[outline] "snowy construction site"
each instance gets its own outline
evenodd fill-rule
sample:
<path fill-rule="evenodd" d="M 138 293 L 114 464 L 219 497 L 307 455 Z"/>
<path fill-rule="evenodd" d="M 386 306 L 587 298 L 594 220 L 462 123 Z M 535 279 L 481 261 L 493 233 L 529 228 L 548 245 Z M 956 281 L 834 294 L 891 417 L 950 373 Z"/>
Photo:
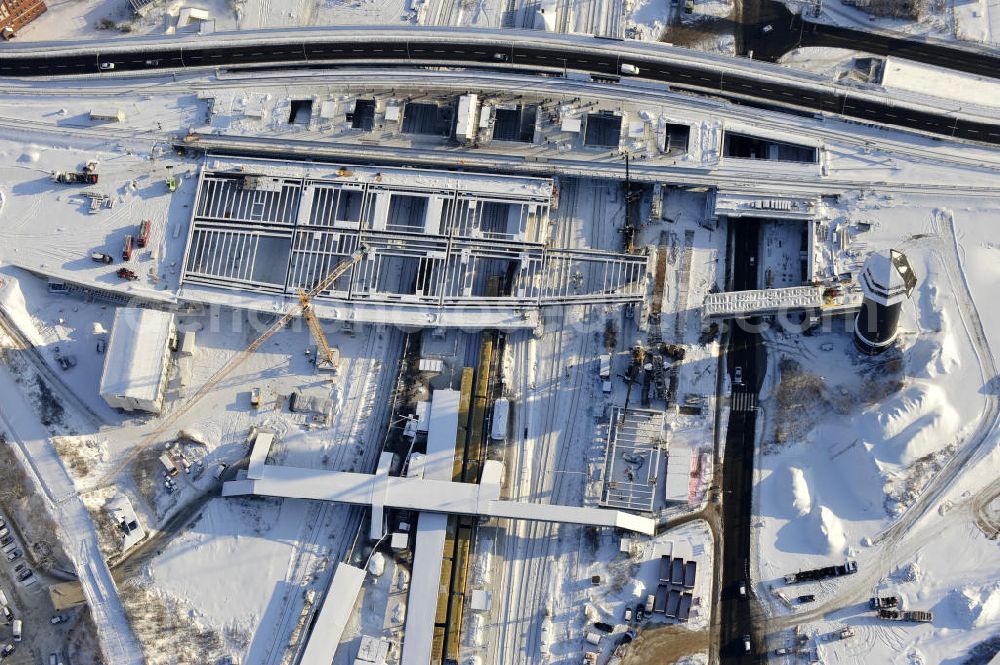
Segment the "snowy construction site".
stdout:
<path fill-rule="evenodd" d="M 967 101 L 972 74 L 936 72 L 951 101 L 912 84 L 885 110 L 886 88 L 657 43 L 651 32 L 729 13 L 732 3 L 479 3 L 297 3 L 282 10 L 254 1 L 181 9 L 132 0 L 134 35 L 100 41 L 76 6 L 52 6 L 0 51 L 0 542 L 0 661 L 57 665 L 285 665 L 851 663 L 988 664 L 1000 651 L 1000 442 L 997 365 L 1000 168 L 992 93 Z M 663 82 L 671 65 L 711 82 Z M 61 42 L 34 42 L 62 24 Z M 896 82 L 920 76 L 894 63 Z M 733 94 L 726 80 L 755 81 Z"/>

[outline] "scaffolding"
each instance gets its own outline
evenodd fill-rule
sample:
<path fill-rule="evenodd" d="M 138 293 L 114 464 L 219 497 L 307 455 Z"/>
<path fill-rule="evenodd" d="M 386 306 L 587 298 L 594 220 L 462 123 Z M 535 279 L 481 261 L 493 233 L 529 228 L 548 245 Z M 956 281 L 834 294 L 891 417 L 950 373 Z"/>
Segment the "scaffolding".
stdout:
<path fill-rule="evenodd" d="M 627 411 L 614 407 L 611 414 L 607 442 L 604 481 L 600 505 L 607 507 L 644 512 L 653 512 L 656 499 L 655 493 L 661 469 L 661 449 L 663 445 L 663 412 L 657 411 L 632 409 Z"/>

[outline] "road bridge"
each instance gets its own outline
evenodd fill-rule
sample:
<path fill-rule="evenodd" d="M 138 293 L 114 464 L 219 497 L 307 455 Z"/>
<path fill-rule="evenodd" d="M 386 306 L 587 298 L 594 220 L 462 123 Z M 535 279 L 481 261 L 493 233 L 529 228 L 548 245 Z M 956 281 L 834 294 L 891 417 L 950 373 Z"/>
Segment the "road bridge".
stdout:
<path fill-rule="evenodd" d="M 1000 145 L 1000 125 L 992 116 L 967 110 L 945 111 L 931 107 L 925 98 L 895 92 L 892 100 L 876 88 L 851 87 L 832 83 L 819 76 L 774 65 L 709 54 L 663 45 L 531 32 L 378 26 L 374 28 L 339 28 L 257 31 L 180 38 L 157 36 L 123 40 L 110 44 L 46 43 L 14 46 L 0 55 L 0 76 L 31 77 L 257 66 L 305 66 L 360 63 L 386 65 L 475 66 L 561 74 L 571 69 L 614 81 L 620 76 L 623 63 L 638 67 L 641 78 L 754 105 L 835 115 L 866 123 L 888 125 L 923 133 Z"/>

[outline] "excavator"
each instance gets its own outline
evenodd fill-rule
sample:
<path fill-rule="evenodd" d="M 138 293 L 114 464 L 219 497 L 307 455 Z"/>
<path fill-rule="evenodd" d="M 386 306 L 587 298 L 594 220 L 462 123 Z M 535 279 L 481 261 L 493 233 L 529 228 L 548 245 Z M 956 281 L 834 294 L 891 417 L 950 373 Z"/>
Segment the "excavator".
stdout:
<path fill-rule="evenodd" d="M 140 442 L 110 470 L 101 479 L 95 487 L 100 488 L 111 483 L 120 471 L 133 461 L 143 450 L 159 441 L 162 435 L 262 346 L 270 337 L 283 328 L 295 317 L 303 313 L 318 347 L 317 364 L 331 360 L 340 354 L 330 347 L 315 315 L 311 310 L 311 299 L 331 288 L 337 280 L 364 258 L 368 250 L 367 245 L 359 244 L 357 250 L 334 267 L 332 271 L 308 290 L 299 289 L 298 302 L 263 332 L 249 345 L 212 374 L 188 399 L 160 420 L 154 428 L 146 434 Z"/>

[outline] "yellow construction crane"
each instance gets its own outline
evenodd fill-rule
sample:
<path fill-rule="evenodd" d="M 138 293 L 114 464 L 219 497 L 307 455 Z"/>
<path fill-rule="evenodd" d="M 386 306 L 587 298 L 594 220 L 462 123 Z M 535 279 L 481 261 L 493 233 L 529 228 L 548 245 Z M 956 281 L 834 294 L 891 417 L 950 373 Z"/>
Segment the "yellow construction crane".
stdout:
<path fill-rule="evenodd" d="M 97 482 L 97 486 L 88 491 L 101 488 L 110 483 L 118 473 L 134 460 L 144 449 L 157 442 L 164 433 L 180 418 L 187 413 L 222 381 L 241 365 L 273 335 L 284 327 L 299 313 L 305 312 L 311 299 L 331 287 L 348 270 L 360 261 L 365 255 L 367 247 L 361 243 L 355 252 L 334 267 L 330 273 L 316 284 L 307 292 L 300 289 L 298 304 L 291 306 L 288 311 L 257 337 L 254 341 L 215 372 L 184 402 L 160 420 L 154 428 L 145 435 L 139 443 Z M 310 311 L 306 317 L 311 329 L 314 321 L 326 350 L 330 348 L 315 318 L 315 314 Z"/>
<path fill-rule="evenodd" d="M 315 363 L 317 371 L 323 371 L 336 372 L 339 366 L 339 351 L 331 347 L 317 317 L 313 311 L 309 294 L 301 287 L 298 291 L 298 298 L 304 320 L 305 319 L 317 348 Z M 345 270 L 350 267 L 346 265 Z"/>

